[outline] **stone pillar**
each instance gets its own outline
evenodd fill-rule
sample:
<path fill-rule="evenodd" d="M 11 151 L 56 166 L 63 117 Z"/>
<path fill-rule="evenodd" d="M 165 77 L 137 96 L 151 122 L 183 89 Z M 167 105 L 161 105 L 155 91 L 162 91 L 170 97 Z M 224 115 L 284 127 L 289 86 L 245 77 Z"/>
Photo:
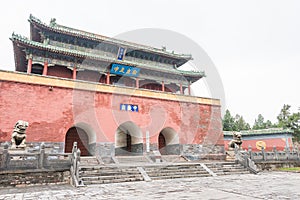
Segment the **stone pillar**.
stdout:
<path fill-rule="evenodd" d="M 110 72 L 108 72 L 106 76 L 106 84 L 110 84 Z"/>
<path fill-rule="evenodd" d="M 48 66 L 48 62 L 46 59 L 44 62 L 43 74 L 41 74 L 46 76 L 47 74 Z"/>
<path fill-rule="evenodd" d="M 40 150 L 39 159 L 37 160 L 39 160 L 38 164 L 38 168 L 40 169 L 44 168 L 44 164 L 45 154 L 45 144 L 43 143 L 41 143 Z"/>
<path fill-rule="evenodd" d="M 28 60 L 27 71 L 28 74 L 30 74 L 32 70 L 32 57 L 30 56 Z"/>
<path fill-rule="evenodd" d="M 75 66 L 73 69 L 73 79 L 76 80 L 77 70 Z"/>
<path fill-rule="evenodd" d="M 162 91 L 165 91 L 165 88 L 164 81 L 162 81 Z"/>
<path fill-rule="evenodd" d="M 139 78 L 137 76 L 136 81 L 136 88 L 139 88 Z"/>

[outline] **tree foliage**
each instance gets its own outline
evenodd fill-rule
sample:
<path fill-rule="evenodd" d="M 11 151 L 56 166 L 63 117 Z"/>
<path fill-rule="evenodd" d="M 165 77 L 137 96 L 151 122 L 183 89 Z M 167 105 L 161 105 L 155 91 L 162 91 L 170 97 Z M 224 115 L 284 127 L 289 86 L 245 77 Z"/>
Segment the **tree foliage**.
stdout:
<path fill-rule="evenodd" d="M 223 125 L 223 130 L 226 131 L 234 131 L 235 127 L 235 121 L 231 114 L 229 110 L 227 109 L 222 121 Z"/>
<path fill-rule="evenodd" d="M 290 110 L 291 106 L 285 103 L 279 114 L 277 117 L 278 121 L 277 126 L 280 127 L 285 128 L 289 128 L 293 130 L 294 132 L 294 138 L 296 141 L 300 141 L 300 112 L 293 113 L 292 114 Z"/>
<path fill-rule="evenodd" d="M 247 123 L 245 121 L 243 117 L 237 114 L 235 115 L 237 116 L 233 117 L 228 109 L 227 109 L 223 119 L 223 130 L 226 131 L 235 131 L 248 130 L 250 129 L 250 125 Z"/>
<path fill-rule="evenodd" d="M 259 113 L 257 120 L 256 118 L 253 126 L 253 128 L 254 130 L 263 129 L 267 128 L 266 127 L 266 123 L 264 121 L 264 117 L 260 114 Z"/>
<path fill-rule="evenodd" d="M 289 128 L 293 130 L 294 132 L 294 140 L 298 141 L 299 143 L 300 139 L 300 106 L 298 112 L 294 113 L 291 112 L 291 106 L 287 104 L 284 104 L 280 112 L 277 117 L 278 122 L 274 124 L 269 120 L 265 121 L 264 117 L 260 114 L 259 114 L 254 123 L 252 129 L 256 130 L 261 129 L 272 128 L 276 127 L 281 128 Z M 241 115 L 237 114 L 233 117 L 228 109 L 226 112 L 223 118 L 223 130 L 226 131 L 233 131 L 250 130 L 251 128 L 249 124 L 244 119 Z"/>
<path fill-rule="evenodd" d="M 265 129 L 277 127 L 275 123 L 274 125 L 270 120 L 265 121 L 264 117 L 260 114 L 259 114 L 257 118 L 257 120 L 256 118 L 254 124 L 252 128 L 254 130 Z"/>

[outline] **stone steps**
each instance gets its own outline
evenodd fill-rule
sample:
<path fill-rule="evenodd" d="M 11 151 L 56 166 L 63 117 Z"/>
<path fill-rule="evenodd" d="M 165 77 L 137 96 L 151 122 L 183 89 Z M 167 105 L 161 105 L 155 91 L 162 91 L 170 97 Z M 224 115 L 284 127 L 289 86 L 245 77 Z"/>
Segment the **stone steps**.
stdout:
<path fill-rule="evenodd" d="M 177 163 L 188 162 L 185 158 L 180 155 L 162 155 L 161 157 L 163 162 Z"/>
<path fill-rule="evenodd" d="M 199 177 L 197 178 L 202 177 L 208 177 L 211 175 L 203 174 L 198 174 L 197 176 L 190 174 L 187 174 L 183 175 L 164 175 L 157 177 L 153 177 L 150 179 L 155 180 L 170 179 L 185 178 L 194 178 Z"/>
<path fill-rule="evenodd" d="M 135 181 L 147 181 L 165 179 L 185 178 L 200 177 L 206 177 L 219 175 L 240 174 L 246 174 L 250 172 L 241 165 L 234 162 L 215 162 L 202 164 L 193 162 L 170 163 L 166 162 L 160 163 L 150 163 L 148 159 L 144 156 L 134 156 L 134 158 L 125 156 L 116 157 L 121 164 L 100 165 L 93 161 L 84 162 L 82 163 L 88 164 L 80 166 L 80 177 L 85 185 L 96 184 L 102 184 Z"/>
<path fill-rule="evenodd" d="M 179 164 L 173 165 L 175 164 L 171 165 L 163 166 L 151 167 L 145 166 L 144 168 L 146 172 L 150 178 L 155 180 L 160 179 L 175 178 L 200 177 L 207 176 L 211 176 L 209 173 L 198 164 Z"/>
<path fill-rule="evenodd" d="M 117 166 L 112 166 L 108 167 L 104 166 L 105 167 L 98 166 L 100 167 L 82 167 L 80 170 L 80 177 L 84 184 L 87 185 L 94 184 L 115 183 L 119 182 L 136 181 L 140 181 L 144 180 L 138 169 L 135 167 L 123 167 L 121 168 Z"/>
<path fill-rule="evenodd" d="M 143 164 L 152 163 L 151 159 L 149 158 L 145 155 L 140 155 L 142 156 L 116 156 L 115 159 L 121 164 Z"/>
<path fill-rule="evenodd" d="M 217 163 L 206 163 L 206 166 L 216 174 L 219 175 L 239 174 L 249 174 L 250 172 L 243 166 L 234 162 L 221 162 Z"/>
<path fill-rule="evenodd" d="M 92 156 L 83 156 L 81 157 L 80 158 L 80 165 L 83 166 L 91 166 L 98 165 L 100 164 L 97 158 Z"/>

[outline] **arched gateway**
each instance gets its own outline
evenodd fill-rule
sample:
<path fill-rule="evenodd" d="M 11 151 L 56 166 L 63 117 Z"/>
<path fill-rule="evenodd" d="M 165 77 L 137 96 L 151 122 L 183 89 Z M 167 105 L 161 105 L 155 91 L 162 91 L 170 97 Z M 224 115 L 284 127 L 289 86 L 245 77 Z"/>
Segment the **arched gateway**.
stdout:
<path fill-rule="evenodd" d="M 81 156 L 88 156 L 93 154 L 91 151 L 91 145 L 95 143 L 96 141 L 96 136 L 92 129 L 86 124 L 82 123 L 79 123 L 69 129 L 66 134 L 65 139 L 65 152 L 67 153 L 71 153 L 72 151 L 74 141 L 75 142 L 77 142 L 77 146 L 80 150 L 81 152 Z"/>
<path fill-rule="evenodd" d="M 172 128 L 166 127 L 168 128 L 164 128 L 160 133 L 158 137 L 158 144 L 159 150 L 162 155 L 176 155 L 180 154 L 179 145 L 179 139 L 178 135 L 174 129 Z"/>
<path fill-rule="evenodd" d="M 121 155 L 139 155 L 143 154 L 143 139 L 142 132 L 138 126 L 132 122 L 129 121 L 124 123 L 120 125 L 116 131 L 115 138 L 115 154 L 116 156 Z"/>

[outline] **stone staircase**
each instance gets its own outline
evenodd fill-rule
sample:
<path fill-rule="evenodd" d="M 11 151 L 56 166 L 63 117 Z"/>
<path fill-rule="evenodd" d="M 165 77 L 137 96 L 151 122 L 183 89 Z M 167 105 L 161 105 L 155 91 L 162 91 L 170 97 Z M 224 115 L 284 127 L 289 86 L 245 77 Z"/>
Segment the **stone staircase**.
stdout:
<path fill-rule="evenodd" d="M 125 166 L 119 167 L 116 165 L 112 166 L 92 166 L 80 167 L 80 177 L 83 182 L 84 185 L 98 184 L 115 183 L 123 182 L 138 181 L 143 181 L 144 179 L 137 167 Z"/>
<path fill-rule="evenodd" d="M 186 162 L 188 161 L 183 157 L 180 155 L 162 155 L 161 157 L 163 162 L 175 163 L 179 163 Z"/>
<path fill-rule="evenodd" d="M 212 163 L 205 163 L 206 166 L 218 176 L 221 175 L 239 174 L 248 174 L 250 173 L 245 167 L 240 164 L 238 164 L 234 162 L 216 162 Z"/>
<path fill-rule="evenodd" d="M 108 164 L 104 164 L 95 157 L 81 157 L 80 170 L 80 178 L 83 182 L 84 185 L 97 184 L 101 184 L 136 181 L 147 181 L 165 179 L 185 178 L 202 177 L 236 174 L 245 174 L 250 172 L 241 165 L 234 162 L 204 162 L 206 163 L 184 162 L 179 158 L 182 162 L 168 162 L 154 163 L 150 161 L 150 159 L 145 156 L 121 156 L 113 158 L 120 163 Z M 166 158 L 172 161 L 175 158 L 168 157 Z"/>
<path fill-rule="evenodd" d="M 124 164 L 139 165 L 148 164 L 153 162 L 152 160 L 145 155 L 141 155 L 139 156 L 116 156 L 115 159 L 118 163 L 119 164 Z"/>
<path fill-rule="evenodd" d="M 145 166 L 144 169 L 145 171 L 152 180 L 168 179 L 181 178 L 203 177 L 206 177 L 211 176 L 205 169 L 200 166 L 200 164 L 192 163 L 180 164 L 182 163 L 176 163 L 169 165 L 161 165 Z"/>
<path fill-rule="evenodd" d="M 96 157 L 92 156 L 83 156 L 81 157 L 80 158 L 80 165 L 83 166 L 96 166 L 100 164 L 102 164 Z"/>

